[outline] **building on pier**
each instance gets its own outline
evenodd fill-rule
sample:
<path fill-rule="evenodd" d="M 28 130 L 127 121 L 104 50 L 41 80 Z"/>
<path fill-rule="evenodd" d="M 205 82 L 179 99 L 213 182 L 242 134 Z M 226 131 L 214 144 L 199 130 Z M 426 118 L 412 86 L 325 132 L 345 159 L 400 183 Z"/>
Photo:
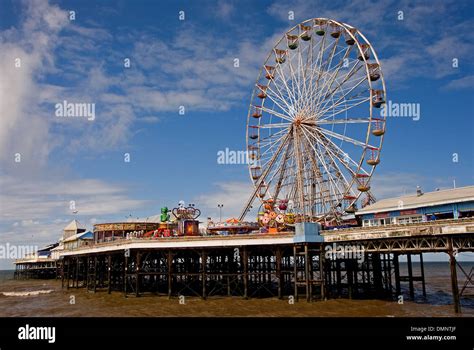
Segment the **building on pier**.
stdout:
<path fill-rule="evenodd" d="M 76 220 L 72 220 L 63 230 L 63 240 L 65 240 L 68 238 L 81 233 L 86 232 L 86 229 Z"/>
<path fill-rule="evenodd" d="M 89 245 L 93 243 L 94 241 L 94 234 L 90 231 L 85 231 L 87 232 L 78 233 L 63 240 L 62 244 L 63 242 L 64 249 L 68 250 L 72 249 L 76 249 L 85 245 Z"/>
<path fill-rule="evenodd" d="M 382 199 L 371 205 L 367 206 L 356 212 L 356 216 L 360 218 L 362 226 L 379 226 L 403 224 L 411 224 L 443 219 L 455 219 L 474 216 L 474 186 L 467 186 L 458 188 L 442 190 L 424 193 L 418 188 L 416 194 L 392 198 Z"/>
<path fill-rule="evenodd" d="M 26 256 L 15 261 L 15 278 L 55 278 L 57 274 L 57 263 L 60 258 L 61 253 L 65 250 L 72 250 L 88 244 L 93 241 L 93 236 L 92 232 L 88 231 L 76 220 L 72 220 L 63 230 L 62 238 L 57 242 L 40 249 L 32 254 Z"/>
<path fill-rule="evenodd" d="M 15 261 L 15 278 L 55 278 L 57 273 L 56 268 L 56 261 L 51 255 L 52 250 L 58 246 L 58 243 L 54 243 L 46 246 L 40 249 L 35 252 Z"/>

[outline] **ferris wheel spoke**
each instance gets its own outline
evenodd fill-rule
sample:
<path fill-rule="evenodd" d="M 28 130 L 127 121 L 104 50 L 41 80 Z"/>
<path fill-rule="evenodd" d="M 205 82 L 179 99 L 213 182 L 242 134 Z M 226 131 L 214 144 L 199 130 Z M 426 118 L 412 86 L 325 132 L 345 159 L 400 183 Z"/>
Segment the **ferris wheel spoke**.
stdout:
<path fill-rule="evenodd" d="M 329 55 L 326 59 L 323 66 L 325 67 L 324 70 L 325 72 L 329 72 L 328 71 L 333 59 L 336 52 L 337 47 L 338 49 L 339 38 L 337 38 L 333 43 L 333 47 Z"/>
<path fill-rule="evenodd" d="M 328 69 L 324 71 L 326 73 L 324 77 L 324 81 L 323 84 L 320 84 L 320 80 L 322 76 L 321 73 L 323 72 L 321 68 L 321 66 L 319 66 L 318 69 L 318 77 L 316 81 L 316 91 L 319 92 L 316 96 L 317 97 L 322 90 L 324 86 L 326 83 L 326 76 L 331 73 L 329 72 L 332 70 Z M 325 62 L 325 65 L 327 61 L 328 63 L 329 58 L 330 57 L 328 57 Z M 319 98 L 318 99 L 319 101 Z"/>
<path fill-rule="evenodd" d="M 324 95 L 324 97 L 322 101 L 320 101 L 321 95 L 318 100 L 317 103 L 318 106 L 323 102 L 326 100 L 342 87 L 346 82 L 360 70 L 363 66 L 363 65 L 358 64 L 361 62 L 356 62 L 349 72 L 348 72 L 340 84 L 339 82 L 337 86 L 332 90 Z"/>
<path fill-rule="evenodd" d="M 291 83 L 293 88 L 293 92 L 296 97 L 297 95 L 295 106 L 296 108 L 300 107 L 301 101 L 301 93 L 298 78 L 293 68 L 292 61 L 292 59 L 289 59 L 288 62 L 289 68 L 291 75 Z"/>
<path fill-rule="evenodd" d="M 368 175 L 369 173 L 356 162 L 345 152 L 338 146 L 329 138 L 325 135 L 324 134 L 320 134 L 322 138 L 324 138 L 328 144 L 332 147 L 334 151 L 341 163 L 342 164 L 346 167 L 346 169 L 350 172 L 355 176 L 358 172 L 362 171 L 364 174 Z M 348 165 L 351 164 L 355 167 L 356 170 L 353 169 Z"/>
<path fill-rule="evenodd" d="M 303 173 L 304 171 L 301 150 L 300 133 L 298 129 L 295 129 L 293 133 L 293 140 L 294 144 L 293 145 L 295 156 L 297 166 L 296 171 L 297 171 L 296 178 L 297 192 L 297 196 L 299 204 L 299 208 L 302 213 L 303 217 L 307 217 L 306 216 L 304 201 L 304 182 Z"/>
<path fill-rule="evenodd" d="M 278 147 L 276 146 L 280 144 L 280 141 L 284 141 L 282 140 L 290 133 L 286 133 L 282 135 L 275 140 L 270 142 L 270 141 L 267 143 L 271 145 L 265 149 L 260 155 L 263 160 L 265 156 L 271 152 L 273 148 Z M 263 144 L 260 144 L 261 147 L 265 147 L 267 145 Z"/>
<path fill-rule="evenodd" d="M 333 185 L 334 190 L 333 191 L 333 196 L 330 200 L 334 202 L 339 202 L 344 193 L 344 186 L 341 186 L 341 180 L 338 174 L 338 168 L 334 165 L 333 161 L 321 143 L 316 143 L 320 153 L 322 154 L 322 158 L 325 160 L 326 166 L 329 170 L 329 177 Z"/>
<path fill-rule="evenodd" d="M 297 99 L 293 90 L 289 88 L 286 77 L 284 74 L 283 70 L 281 67 L 281 65 L 278 65 L 275 70 L 279 75 L 279 78 L 283 84 L 286 89 L 287 95 L 290 98 L 292 107 L 293 106 L 295 106 L 297 102 Z M 290 110 L 291 112 L 291 108 L 290 106 Z"/>
<path fill-rule="evenodd" d="M 337 169 L 343 178 L 346 184 L 346 188 L 350 188 L 351 187 L 351 183 L 345 178 L 344 173 L 339 166 L 338 163 L 341 163 L 349 172 L 354 178 L 356 174 L 356 172 L 348 166 L 348 164 L 335 153 L 334 154 L 334 149 L 329 145 L 321 140 L 313 134 L 311 132 L 309 133 L 313 138 L 313 139 L 321 145 L 329 156 L 330 157 L 333 164 L 334 168 L 338 168 Z M 344 153 L 346 158 L 350 159 L 353 162 L 357 165 L 348 155 Z"/>
<path fill-rule="evenodd" d="M 301 100 L 305 96 L 304 94 L 305 90 L 304 89 L 304 84 L 302 84 L 302 80 L 304 83 L 304 72 L 303 68 L 302 49 L 303 45 L 298 45 L 296 59 L 297 57 L 297 65 L 298 63 L 297 70 L 297 79 L 298 77 L 297 84 L 299 93 L 299 97 L 300 101 L 305 102 Z M 301 102 L 300 105 L 301 107 Z"/>
<path fill-rule="evenodd" d="M 280 157 L 278 162 L 275 162 L 266 179 L 266 185 L 267 183 L 269 197 L 274 199 L 278 199 L 279 192 L 281 188 L 282 183 L 280 183 L 280 179 L 284 178 L 285 173 L 286 165 L 285 161 L 288 160 L 284 157 L 289 157 L 291 152 L 288 152 L 290 148 L 292 143 L 290 139 L 288 139 L 285 144 L 286 149 L 283 156 Z M 274 180 L 278 177 L 278 182 L 275 184 Z"/>
<path fill-rule="evenodd" d="M 304 103 L 302 108 L 308 109 L 312 102 L 312 98 L 311 98 L 314 93 L 313 83 L 314 79 L 313 80 L 314 75 L 315 67 L 313 67 L 313 53 L 312 49 L 313 45 L 311 40 L 311 48 L 307 55 L 306 61 L 304 69 L 303 82 L 303 88 L 304 86 L 303 93 L 305 98 Z"/>
<path fill-rule="evenodd" d="M 335 67 L 334 72 L 331 76 L 330 82 L 328 86 L 328 84 L 323 85 L 321 89 L 320 90 L 320 94 L 322 95 L 327 93 L 331 88 L 339 73 L 340 69 L 349 55 L 353 47 L 354 46 L 348 46 L 343 57 L 340 60 L 337 66 Z M 319 101 L 320 96 L 316 96 L 316 97 Z"/>
<path fill-rule="evenodd" d="M 316 73 L 321 74 L 322 72 L 318 63 L 318 61 L 317 60 L 311 70 L 311 76 L 310 74 L 311 81 L 315 81 L 315 79 Z M 345 48 L 342 48 L 341 50 L 334 54 L 334 56 L 340 56 L 338 55 L 348 49 Z M 324 72 L 326 73 L 330 73 L 337 68 L 335 67 L 331 68 L 329 68 Z M 322 64 L 325 65 L 327 64 L 329 58 L 326 58 L 325 62 Z M 318 57 L 319 59 L 319 54 Z"/>
<path fill-rule="evenodd" d="M 321 119 L 319 120 L 326 120 L 330 118 L 340 114 L 341 113 L 349 110 L 366 102 L 370 100 L 370 95 L 369 97 L 363 98 L 358 102 L 351 104 L 348 106 L 333 113 L 323 118 L 322 117 L 325 114 L 321 115 Z M 339 106 L 339 104 L 336 106 L 336 105 L 332 107 L 335 107 Z M 325 111 L 328 112 L 329 110 Z"/>
<path fill-rule="evenodd" d="M 297 75 L 294 71 L 295 80 L 294 83 L 296 84 L 298 93 L 298 107 L 302 109 L 304 102 L 304 98 L 306 95 L 306 86 L 305 82 L 306 78 L 305 79 L 306 73 L 306 66 L 303 65 L 303 56 L 304 52 L 308 50 L 308 48 L 302 46 L 304 45 L 299 45 L 296 52 L 295 56 L 297 63 Z M 290 70 L 294 68 L 290 61 Z"/>
<path fill-rule="evenodd" d="M 280 93 L 276 93 L 270 86 L 270 85 L 271 84 L 267 85 L 267 93 L 266 91 L 267 97 L 269 97 L 275 104 L 280 105 L 276 103 L 275 99 L 277 99 L 287 107 L 286 109 L 279 107 L 289 115 L 290 113 L 291 107 L 286 100 Z M 278 90 L 279 90 L 277 85 L 275 85 L 277 89 Z M 271 96 L 272 94 L 273 96 L 273 97 Z"/>
<path fill-rule="evenodd" d="M 321 206 L 325 208 L 328 205 L 326 195 L 329 194 L 330 196 L 330 191 L 326 185 L 324 184 L 324 180 L 321 173 L 316 161 L 315 157 L 310 156 L 310 161 L 313 171 L 313 180 L 318 184 L 320 199 Z M 312 153 L 310 149 L 311 147 L 309 143 L 310 142 L 305 142 L 306 152 L 309 156 Z"/>
<path fill-rule="evenodd" d="M 334 179 L 330 169 L 328 169 L 326 162 L 321 156 L 322 153 L 315 148 L 313 143 L 310 140 L 304 128 L 302 128 L 303 133 L 308 141 L 310 146 L 314 151 L 314 152 L 319 160 L 320 163 L 323 167 L 324 168 L 330 182 L 331 188 L 332 186 L 334 196 L 337 197 L 336 187 L 337 189 L 337 187 L 334 181 Z"/>
<path fill-rule="evenodd" d="M 299 96 L 297 89 L 297 85 L 296 78 L 293 71 L 291 61 L 292 63 L 293 57 L 290 55 L 288 55 L 287 63 L 284 67 L 280 64 L 278 67 L 281 73 L 280 75 L 282 79 L 284 79 L 285 86 L 287 89 L 287 94 L 293 96 L 293 109 L 297 109 L 296 107 L 299 102 Z M 285 68 L 287 73 L 285 75 Z"/>
<path fill-rule="evenodd" d="M 340 69 L 344 63 L 351 51 L 352 47 L 351 45 L 347 50 L 344 56 L 340 61 L 338 66 L 335 67 L 334 72 L 331 72 L 331 78 L 327 80 L 325 84 L 319 89 L 319 93 L 317 97 L 318 105 L 323 95 L 325 99 L 334 93 L 329 93 L 332 86 L 337 80 L 336 79 L 338 76 Z M 357 73 L 358 70 L 354 71 L 359 64 L 359 60 L 349 60 L 347 64 L 353 63 L 352 67 L 348 72 L 343 80 L 341 85 L 348 81 L 353 75 Z"/>
<path fill-rule="evenodd" d="M 327 162 L 325 160 L 322 156 L 322 152 L 317 150 L 314 145 L 308 137 L 308 133 L 304 128 L 302 129 L 307 141 L 307 143 L 316 155 L 319 160 L 319 162 L 323 167 L 327 175 L 327 179 L 324 179 L 324 177 L 318 169 L 319 176 L 321 179 L 320 183 L 325 183 L 325 182 L 329 183 L 329 188 L 326 187 L 326 191 L 324 191 L 324 185 L 323 188 L 324 193 L 326 193 L 325 202 L 334 202 L 338 195 L 339 189 L 334 177 L 330 169 L 326 166 Z M 332 195 L 331 193 L 332 190 Z"/>
<path fill-rule="evenodd" d="M 318 77 L 316 80 L 316 88 L 320 87 L 319 86 L 319 81 L 321 77 L 321 65 L 323 58 L 325 50 L 324 47 L 325 47 L 325 43 L 326 35 L 324 35 L 321 40 L 320 45 L 320 51 L 317 60 L 316 64 L 318 67 Z M 319 64 L 317 63 L 319 60 Z"/>
<path fill-rule="evenodd" d="M 283 129 L 278 132 L 268 136 L 262 139 L 263 140 L 256 145 L 259 147 L 259 153 L 263 160 L 268 154 L 272 154 L 273 151 L 278 145 L 283 140 L 287 133 L 284 129 Z"/>
<path fill-rule="evenodd" d="M 320 128 L 319 130 L 323 133 L 341 140 L 347 142 L 351 143 L 357 146 L 365 148 L 369 147 L 376 148 L 376 147 L 367 144 L 344 135 L 342 135 L 324 128 Z"/>
<path fill-rule="evenodd" d="M 286 123 L 277 123 L 263 124 L 258 126 L 259 129 L 278 128 L 287 128 L 291 126 L 293 124 L 289 122 Z"/>
<path fill-rule="evenodd" d="M 255 185 L 255 188 L 252 194 L 244 207 L 244 208 L 239 218 L 239 220 L 243 220 L 255 198 L 255 197 L 260 189 L 260 187 L 264 181 L 273 164 L 279 155 L 284 146 L 285 142 L 281 142 L 277 150 L 270 161 L 268 166 L 265 170 L 264 172 Z M 290 133 L 287 133 L 285 141 L 289 138 Z"/>
<path fill-rule="evenodd" d="M 322 86 L 318 89 L 314 88 L 312 76 L 311 78 L 310 76 L 311 86 L 310 94 L 307 99 L 310 103 L 311 109 L 315 111 L 316 101 L 318 100 L 321 93 L 324 89 L 324 88 L 327 84 L 327 82 L 324 82 Z M 338 66 L 332 68 L 327 70 L 326 73 L 329 74 L 334 70 L 339 70 L 336 68 L 342 66 L 343 61 L 341 60 Z M 333 77 L 337 76 L 337 72 L 333 74 Z M 350 51 L 350 47 L 349 49 L 346 49 L 346 52 Z"/>
<path fill-rule="evenodd" d="M 270 143 L 268 144 L 260 147 L 266 147 L 264 150 L 259 152 L 258 156 L 258 164 L 260 164 L 262 166 L 266 165 L 269 159 L 273 156 L 274 152 L 274 149 L 277 147 L 274 145 L 279 145 L 279 143 Z"/>
<path fill-rule="evenodd" d="M 273 91 L 267 87 L 266 92 L 265 90 L 266 97 L 270 99 L 274 104 L 275 105 L 280 108 L 281 111 L 288 115 L 287 118 L 291 118 L 290 115 L 291 106 L 286 102 L 276 95 L 274 95 L 273 96 Z M 264 107 L 263 102 L 262 104 L 262 110 Z M 283 107 L 282 104 L 286 106 L 288 108 Z M 279 102 L 277 100 L 277 99 L 281 101 Z M 270 108 L 265 107 L 265 108 L 270 109 Z M 284 102 L 282 103 L 281 102 L 282 100 Z M 272 92 L 272 93 L 270 93 L 268 92 Z"/>
<path fill-rule="evenodd" d="M 313 40 L 310 40 L 309 48 L 308 48 L 306 57 L 306 61 L 304 69 L 304 73 L 303 76 L 305 77 L 304 80 L 305 88 L 307 84 L 307 89 L 311 89 L 310 83 L 312 83 L 311 75 L 313 59 Z M 308 84 L 305 83 L 308 79 Z M 306 89 L 305 91 L 305 96 L 306 94 Z"/>
<path fill-rule="evenodd" d="M 316 124 L 318 125 L 331 124 L 349 124 L 366 123 L 370 123 L 371 121 L 368 117 L 367 119 L 361 118 L 353 118 L 349 119 L 345 119 L 329 120 L 323 119 L 325 120 L 318 120 Z"/>
<path fill-rule="evenodd" d="M 292 122 L 292 121 L 291 117 L 288 116 L 268 108 L 262 106 L 262 111 L 266 112 L 273 115 L 285 120 Z"/>
<path fill-rule="evenodd" d="M 327 107 L 331 100 L 329 98 L 325 100 L 321 101 L 321 102 L 318 106 L 320 110 L 319 115 L 322 115 L 329 110 L 339 105 L 344 102 L 348 101 L 346 98 L 349 94 L 357 88 L 364 82 L 368 79 L 365 76 L 359 80 L 355 85 L 349 88 L 348 88 L 346 92 L 343 91 L 345 90 L 339 90 L 339 92 L 343 92 L 343 95 L 341 96 L 328 108 Z M 365 88 L 364 90 L 363 90 L 357 94 L 349 98 L 349 100 L 353 99 L 366 92 Z M 325 102 L 323 106 L 322 102 Z"/>
<path fill-rule="evenodd" d="M 274 197 L 273 197 L 275 200 L 278 199 L 279 194 L 284 180 L 287 167 L 287 163 L 290 155 L 291 143 L 292 142 L 288 142 L 286 150 L 283 159 L 284 159 L 282 165 L 281 169 L 279 173 L 279 177 L 276 186 L 275 185 Z"/>

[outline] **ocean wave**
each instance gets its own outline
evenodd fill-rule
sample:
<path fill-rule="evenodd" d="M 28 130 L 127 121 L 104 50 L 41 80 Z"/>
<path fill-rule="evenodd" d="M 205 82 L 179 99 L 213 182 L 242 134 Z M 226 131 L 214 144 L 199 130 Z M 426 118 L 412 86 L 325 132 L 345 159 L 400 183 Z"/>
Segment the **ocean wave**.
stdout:
<path fill-rule="evenodd" d="M 53 292 L 53 290 L 39 290 L 35 291 L 31 291 L 13 292 L 0 292 L 5 296 L 36 296 L 42 294 L 47 294 Z"/>

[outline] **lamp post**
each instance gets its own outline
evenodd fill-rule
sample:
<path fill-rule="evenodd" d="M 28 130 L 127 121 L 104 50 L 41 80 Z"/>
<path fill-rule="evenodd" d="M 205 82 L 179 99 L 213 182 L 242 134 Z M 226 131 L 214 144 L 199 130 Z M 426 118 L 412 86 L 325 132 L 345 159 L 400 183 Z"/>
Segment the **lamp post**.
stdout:
<path fill-rule="evenodd" d="M 218 204 L 218 206 L 220 214 L 220 222 L 222 222 L 222 209 L 224 205 L 222 204 Z"/>

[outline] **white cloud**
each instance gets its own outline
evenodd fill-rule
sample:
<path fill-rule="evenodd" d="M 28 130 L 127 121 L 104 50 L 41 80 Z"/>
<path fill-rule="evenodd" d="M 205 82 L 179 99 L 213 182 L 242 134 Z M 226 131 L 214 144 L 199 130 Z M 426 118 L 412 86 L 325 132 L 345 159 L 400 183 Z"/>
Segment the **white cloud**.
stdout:
<path fill-rule="evenodd" d="M 28 182 L 17 177 L 3 176 L 0 179 L 1 196 L 0 209 L 0 217 L 4 223 L 15 221 L 20 221 L 22 226 L 38 224 L 40 220 L 46 220 L 72 214 L 70 207 L 70 201 L 75 201 L 76 208 L 80 216 L 89 216 L 93 215 L 110 216 L 132 211 L 139 208 L 143 208 L 149 201 L 129 198 L 127 189 L 121 186 L 94 179 L 78 179 L 74 180 L 53 178 L 47 179 L 38 179 Z"/>
<path fill-rule="evenodd" d="M 233 4 L 228 1 L 230 0 L 220 0 L 217 4 L 216 9 L 216 13 L 218 17 L 218 18 L 225 19 L 229 18 L 229 16 L 233 13 L 235 8 Z"/>
<path fill-rule="evenodd" d="M 384 173 L 376 172 L 371 181 L 371 188 L 373 193 L 377 199 L 381 199 L 402 196 L 416 193 L 417 186 L 421 186 L 422 190 L 426 192 L 434 191 L 436 186 L 437 188 L 449 187 L 449 183 L 446 179 L 405 172 L 390 172 Z"/>
<path fill-rule="evenodd" d="M 37 106 L 40 102 L 38 95 L 41 90 L 36 80 L 54 66 L 53 50 L 59 33 L 67 24 L 66 12 L 43 1 L 27 3 L 23 8 L 25 12 L 25 20 L 20 28 L 8 30 L 0 33 L 0 92 L 0 142 L 0 161 L 12 161 L 14 153 L 21 153 L 23 158 L 31 163 L 44 161 L 48 153 L 48 123 L 39 115 Z M 21 65 L 18 67 L 14 66 L 19 61 Z"/>
<path fill-rule="evenodd" d="M 474 87 L 474 75 L 469 75 L 462 78 L 451 80 L 445 87 L 445 89 L 450 90 L 456 90 L 467 89 L 472 90 Z"/>
<path fill-rule="evenodd" d="M 195 198 L 195 202 L 199 204 L 200 209 L 202 212 L 202 218 L 211 217 L 215 220 L 219 218 L 220 212 L 217 206 L 219 204 L 223 204 L 222 213 L 222 220 L 233 217 L 238 218 L 243 210 L 243 206 L 250 197 L 252 187 L 250 180 L 247 182 L 223 182 L 215 184 L 216 190 L 210 193 L 200 195 Z M 255 209 L 246 216 L 246 220 L 253 220 Z M 253 206 L 258 206 L 258 200 L 256 200 Z"/>
<path fill-rule="evenodd" d="M 116 184 L 94 179 L 70 179 L 58 177 L 53 174 L 40 174 L 32 177 L 0 175 L 0 244 L 28 244 L 42 246 L 52 242 L 56 242 L 62 234 L 62 230 L 73 218 L 77 219 L 89 229 L 97 222 L 124 220 L 127 215 L 150 206 L 150 201 L 131 198 L 127 186 Z M 0 268 L 12 268 L 11 261 L 1 260 Z M 70 208 L 70 201 L 75 201 L 76 214 Z"/>
<path fill-rule="evenodd" d="M 138 121 L 143 123 L 152 124 L 160 122 L 160 118 L 156 116 L 144 116 L 139 118 Z"/>

